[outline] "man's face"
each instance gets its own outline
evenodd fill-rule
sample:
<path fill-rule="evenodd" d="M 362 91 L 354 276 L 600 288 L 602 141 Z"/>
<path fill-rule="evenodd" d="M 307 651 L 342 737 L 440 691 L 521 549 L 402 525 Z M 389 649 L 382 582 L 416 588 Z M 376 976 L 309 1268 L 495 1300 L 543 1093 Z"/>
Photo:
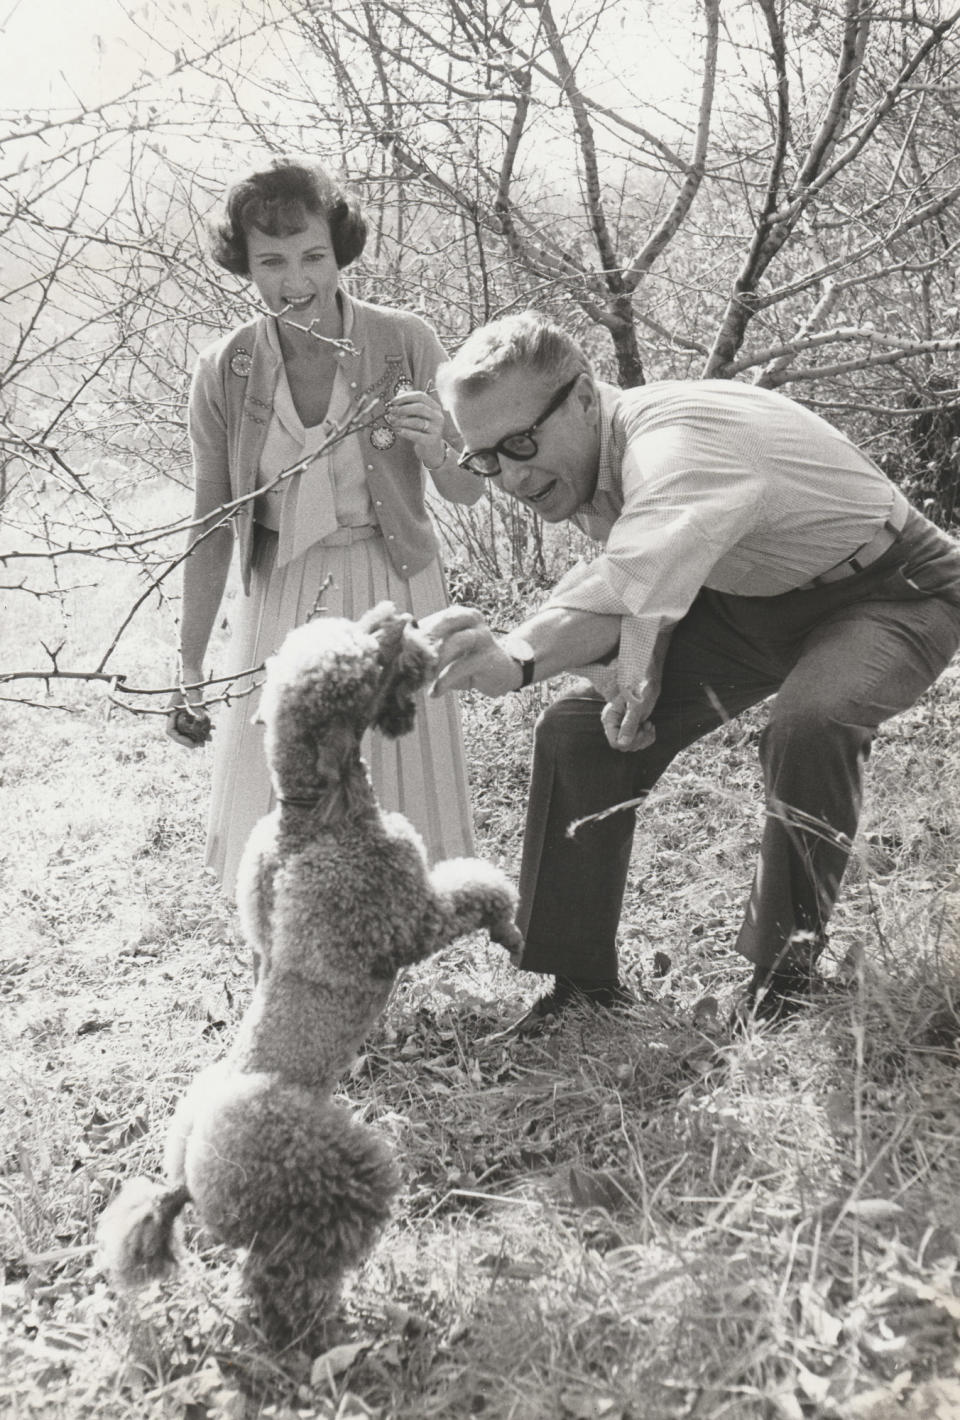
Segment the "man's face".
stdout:
<path fill-rule="evenodd" d="M 595 389 L 586 374 L 580 377 L 560 406 L 538 424 L 563 382 L 535 372 L 511 370 L 477 392 L 454 387 L 448 397 L 449 410 L 464 440 L 464 452 L 489 449 L 509 435 L 522 433 L 537 425 L 533 435 L 538 451 L 528 460 L 515 459 L 500 450 L 498 454 L 501 473 L 491 480 L 548 522 L 559 522 L 571 517 L 593 494 L 597 479 L 599 455 L 599 411 Z"/>

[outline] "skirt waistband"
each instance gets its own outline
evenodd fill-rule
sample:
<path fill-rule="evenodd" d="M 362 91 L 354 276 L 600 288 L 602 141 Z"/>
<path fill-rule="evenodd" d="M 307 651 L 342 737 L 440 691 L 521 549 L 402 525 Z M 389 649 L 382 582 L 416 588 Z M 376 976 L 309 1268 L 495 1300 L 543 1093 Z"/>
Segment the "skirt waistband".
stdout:
<path fill-rule="evenodd" d="M 378 538 L 383 536 L 381 528 L 377 525 L 341 526 L 334 531 L 318 540 L 318 545 L 329 546 L 349 545 L 356 542 Z M 258 521 L 256 527 L 259 534 L 269 534 L 275 537 L 279 537 L 278 531 Z"/>
<path fill-rule="evenodd" d="M 343 526 L 319 540 L 321 545 L 348 545 L 358 541 L 362 541 L 382 537 L 382 531 L 378 525 Z"/>

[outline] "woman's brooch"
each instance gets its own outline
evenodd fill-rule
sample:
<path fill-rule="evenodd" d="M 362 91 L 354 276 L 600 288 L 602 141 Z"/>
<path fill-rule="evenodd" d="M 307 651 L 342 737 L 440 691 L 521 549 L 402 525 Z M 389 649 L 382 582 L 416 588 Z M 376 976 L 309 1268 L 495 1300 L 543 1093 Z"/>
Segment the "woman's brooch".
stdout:
<path fill-rule="evenodd" d="M 230 360 L 230 369 L 233 374 L 244 379 L 250 375 L 253 365 L 253 358 L 251 353 L 245 349 L 240 348 L 235 351 Z"/>
<path fill-rule="evenodd" d="M 383 415 L 372 424 L 369 435 L 370 441 L 374 448 L 380 451 L 384 451 L 390 448 L 396 443 L 397 435 L 385 417 Z M 388 357 L 388 370 L 377 384 L 381 389 L 381 399 L 386 391 L 382 388 L 385 384 L 389 389 L 389 383 L 393 378 L 394 370 L 400 363 L 399 358 Z M 407 376 L 399 373 L 393 385 L 393 396 L 402 390 L 412 388 L 412 380 Z M 373 386 L 367 393 L 372 393 L 377 386 Z"/>

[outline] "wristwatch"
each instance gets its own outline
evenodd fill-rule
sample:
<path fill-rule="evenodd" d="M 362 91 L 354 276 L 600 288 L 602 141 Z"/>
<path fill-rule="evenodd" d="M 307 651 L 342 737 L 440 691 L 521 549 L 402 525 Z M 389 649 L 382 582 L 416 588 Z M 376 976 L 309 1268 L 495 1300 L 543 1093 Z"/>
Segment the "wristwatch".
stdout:
<path fill-rule="evenodd" d="M 516 689 L 522 689 L 528 686 L 533 682 L 536 665 L 534 652 L 528 642 L 519 638 L 511 637 L 508 642 L 504 642 L 504 648 L 513 660 L 521 669 L 521 684 Z"/>

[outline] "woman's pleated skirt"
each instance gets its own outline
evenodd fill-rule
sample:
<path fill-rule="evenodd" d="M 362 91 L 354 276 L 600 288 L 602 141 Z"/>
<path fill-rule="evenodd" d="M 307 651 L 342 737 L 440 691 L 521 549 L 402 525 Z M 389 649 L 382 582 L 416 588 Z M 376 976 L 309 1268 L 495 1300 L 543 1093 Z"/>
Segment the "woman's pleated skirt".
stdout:
<path fill-rule="evenodd" d="M 250 593 L 242 598 L 232 639 L 231 669 L 234 674 L 259 667 L 280 645 L 288 631 L 307 620 L 318 604 L 330 614 L 354 619 L 381 600 L 391 600 L 399 609 L 420 617 L 447 605 L 446 587 L 439 561 L 407 581 L 394 570 L 380 535 L 344 545 L 317 544 L 286 566 L 276 568 L 277 535 L 257 526 Z M 413 732 L 392 741 L 379 733 L 365 735 L 362 748 L 381 807 L 405 814 L 422 834 L 430 861 L 472 853 L 472 822 L 458 705 L 455 694 L 432 699 L 421 691 Z M 261 726 L 252 723 L 260 694 L 256 692 L 234 699 L 217 715 L 206 862 L 232 896 L 239 858 L 254 823 L 273 808 L 274 800 L 263 749 Z M 241 691 L 263 675 L 241 677 L 231 689 Z"/>

